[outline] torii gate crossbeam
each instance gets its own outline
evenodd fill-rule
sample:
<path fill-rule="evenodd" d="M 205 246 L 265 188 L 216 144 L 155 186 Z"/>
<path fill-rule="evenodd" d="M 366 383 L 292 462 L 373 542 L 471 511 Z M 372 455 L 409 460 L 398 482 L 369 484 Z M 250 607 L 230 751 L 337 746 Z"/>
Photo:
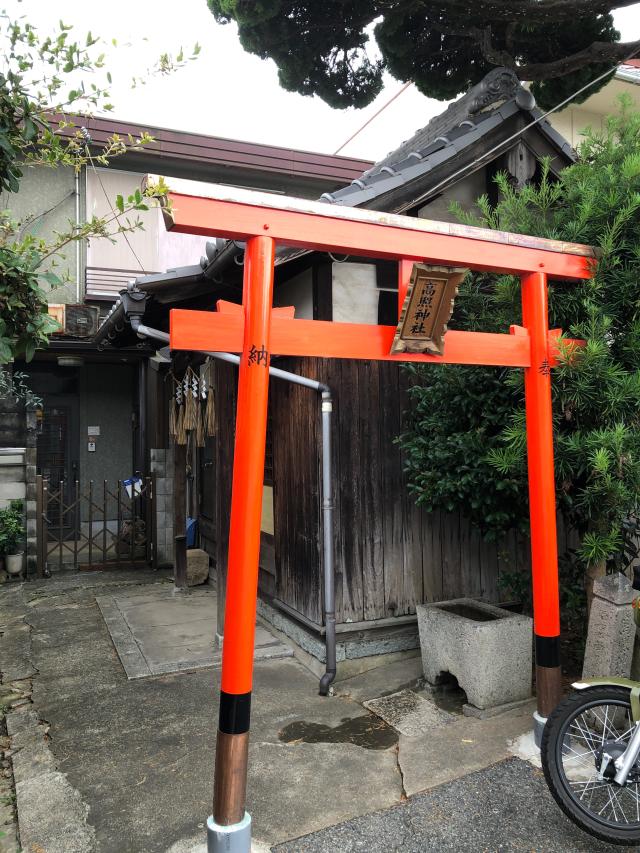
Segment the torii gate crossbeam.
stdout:
<path fill-rule="evenodd" d="M 225 850 L 250 853 L 250 821 L 245 805 L 262 494 L 270 357 L 278 354 L 446 363 L 503 365 L 524 368 L 528 457 L 538 722 L 543 721 L 561 697 L 560 634 L 551 390 L 551 369 L 555 363 L 555 335 L 548 330 L 547 278 L 574 280 L 591 277 L 595 260 L 590 247 L 283 197 L 222 186 L 209 187 L 209 197 L 170 193 L 171 208 L 165 211 L 166 226 L 174 231 L 246 241 L 242 315 L 236 312 L 171 311 L 171 349 L 196 350 L 228 350 L 242 353 L 239 376 L 219 720 L 216 755 L 213 814 L 208 823 L 209 853 Z M 523 327 L 511 327 L 511 334 L 497 335 L 452 331 L 445 336 L 444 356 L 388 355 L 394 328 L 297 320 L 271 314 L 276 245 L 395 259 L 399 264 L 399 305 L 403 303 L 413 260 L 515 274 L 522 280 Z"/>

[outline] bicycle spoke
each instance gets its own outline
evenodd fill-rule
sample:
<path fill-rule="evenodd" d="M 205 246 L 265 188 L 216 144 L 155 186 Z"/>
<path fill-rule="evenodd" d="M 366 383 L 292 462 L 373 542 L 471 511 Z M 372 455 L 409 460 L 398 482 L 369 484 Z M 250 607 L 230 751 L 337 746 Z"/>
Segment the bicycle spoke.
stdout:
<path fill-rule="evenodd" d="M 580 715 L 580 716 L 585 727 L 584 727 L 579 723 L 577 717 L 574 723 L 578 729 L 583 735 L 584 739 L 588 746 L 590 746 L 592 753 L 595 754 L 594 744 L 594 740 L 593 735 L 589 729 L 585 719 L 584 718 L 584 713 Z"/>
<path fill-rule="evenodd" d="M 612 786 L 610 789 L 612 795 L 626 823 L 629 823 L 625 813 L 623 805 L 620 800 L 619 795 L 617 790 Z"/>
<path fill-rule="evenodd" d="M 567 723 L 558 755 L 567 788 L 579 808 L 604 822 L 622 827 L 640 823 L 640 784 L 634 781 L 621 788 L 617 788 L 610 777 L 611 767 L 607 778 L 599 778 L 598 765 L 603 751 L 612 743 L 627 745 L 636 726 L 631 719 L 629 706 L 623 703 L 605 702 L 581 708 Z M 619 751 L 614 753 L 615 757 L 619 756 Z"/>

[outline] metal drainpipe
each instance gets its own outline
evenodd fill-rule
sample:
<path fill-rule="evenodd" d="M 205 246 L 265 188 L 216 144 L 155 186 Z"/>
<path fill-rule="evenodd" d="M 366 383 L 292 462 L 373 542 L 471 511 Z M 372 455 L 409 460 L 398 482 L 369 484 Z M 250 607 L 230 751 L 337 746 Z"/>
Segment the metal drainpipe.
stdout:
<path fill-rule="evenodd" d="M 324 383 L 275 367 L 269 367 L 270 376 L 306 387 L 321 393 L 322 428 L 322 495 L 323 531 L 324 616 L 325 628 L 325 672 L 319 683 L 319 695 L 328 696 L 329 687 L 336 675 L 336 639 L 333 512 L 334 508 L 331 465 L 331 419 L 333 404 L 331 389 Z M 137 317 L 131 317 L 131 326 L 139 335 L 156 339 L 165 343 L 169 343 L 169 334 L 143 325 Z M 200 351 L 201 353 L 226 362 L 240 365 L 240 356 L 231 353 L 220 352 Z"/>
<path fill-rule="evenodd" d="M 322 390 L 322 439 L 323 531 L 324 605 L 326 670 L 319 683 L 319 693 L 324 696 L 328 695 L 329 686 L 336 677 L 336 629 L 335 606 L 334 562 L 333 501 L 331 463 L 331 432 L 332 398 L 331 391 L 326 384 Z"/>
<path fill-rule="evenodd" d="M 78 304 L 82 301 L 81 255 L 81 246 L 80 241 L 76 238 L 75 247 L 76 273 L 76 300 Z M 80 222 L 80 177 L 78 172 L 75 173 L 75 221 L 76 231 L 79 231 L 81 223 Z"/>

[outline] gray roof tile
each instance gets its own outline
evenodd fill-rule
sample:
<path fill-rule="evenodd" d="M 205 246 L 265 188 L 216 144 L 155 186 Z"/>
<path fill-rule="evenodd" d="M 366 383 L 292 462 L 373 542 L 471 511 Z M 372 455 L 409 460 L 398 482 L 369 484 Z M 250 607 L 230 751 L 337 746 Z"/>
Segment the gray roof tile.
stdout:
<path fill-rule="evenodd" d="M 513 71 L 498 68 L 491 71 L 483 80 L 385 157 L 349 185 L 322 197 L 332 203 L 359 206 L 417 179 L 478 141 L 482 137 L 519 112 L 523 112 L 534 120 L 542 116 L 530 92 L 522 87 Z M 538 126 L 568 158 L 575 159 L 575 152 L 562 136 L 543 119 Z"/>

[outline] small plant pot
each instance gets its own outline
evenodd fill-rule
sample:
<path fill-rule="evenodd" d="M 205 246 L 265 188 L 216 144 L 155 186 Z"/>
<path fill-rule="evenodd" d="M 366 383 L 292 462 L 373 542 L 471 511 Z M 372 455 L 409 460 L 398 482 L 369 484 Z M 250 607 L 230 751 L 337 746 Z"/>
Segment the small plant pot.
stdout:
<path fill-rule="evenodd" d="M 22 572 L 24 567 L 24 553 L 19 553 L 17 554 L 5 555 L 5 569 L 9 575 L 16 576 Z"/>

